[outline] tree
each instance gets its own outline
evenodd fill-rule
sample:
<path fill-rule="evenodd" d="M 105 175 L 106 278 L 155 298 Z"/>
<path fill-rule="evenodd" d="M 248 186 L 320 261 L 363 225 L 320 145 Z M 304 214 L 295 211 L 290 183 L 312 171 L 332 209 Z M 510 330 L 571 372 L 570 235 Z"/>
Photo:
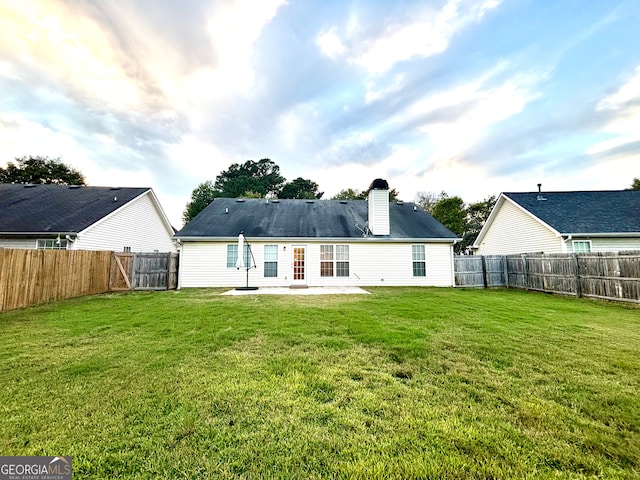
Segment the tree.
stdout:
<path fill-rule="evenodd" d="M 490 214 L 497 200 L 495 195 L 493 195 L 480 202 L 477 202 L 469 205 L 466 209 L 466 220 L 465 231 L 463 235 L 463 240 L 460 245 L 460 251 L 464 251 L 474 243 L 483 226 Z"/>
<path fill-rule="evenodd" d="M 439 194 L 432 192 L 421 191 L 416 194 L 415 203 L 428 213 L 432 213 L 433 209 L 437 202 L 443 199 L 448 197 L 447 192 L 443 191 Z"/>
<path fill-rule="evenodd" d="M 232 164 L 229 169 L 220 173 L 216 178 L 214 187 L 220 197 L 238 198 L 247 192 L 253 192 L 258 193 L 262 196 L 270 195 L 274 196 L 278 195 L 286 179 L 280 173 L 279 166 L 269 159 L 263 159 L 257 162 L 249 160 L 242 164 Z"/>
<path fill-rule="evenodd" d="M 369 190 L 368 188 L 362 191 L 355 189 L 349 188 L 340 191 L 339 193 L 332 197 L 332 200 L 349 200 L 366 199 L 368 198 Z M 389 191 L 389 201 L 393 202 L 397 201 L 399 196 L 399 192 L 394 188 Z"/>
<path fill-rule="evenodd" d="M 318 184 L 310 180 L 299 177 L 292 181 L 284 184 L 277 198 L 286 199 L 320 199 L 324 192 L 318 192 Z"/>
<path fill-rule="evenodd" d="M 640 190 L 640 178 L 634 178 L 632 183 L 629 189 L 627 190 Z"/>
<path fill-rule="evenodd" d="M 364 193 L 356 189 L 348 188 L 349 189 L 344 189 L 339 192 L 330 199 L 334 200 L 356 200 L 365 198 Z"/>
<path fill-rule="evenodd" d="M 20 183 L 43 184 L 74 185 L 86 185 L 86 181 L 83 175 L 77 170 L 64 164 L 60 158 L 51 158 L 44 156 L 24 156 L 15 159 L 17 163 L 8 162 L 6 169 L 0 168 L 0 183 Z"/>
<path fill-rule="evenodd" d="M 183 214 L 183 219 L 186 224 L 193 219 L 216 198 L 220 196 L 218 191 L 214 187 L 213 183 L 210 181 L 206 181 L 197 186 L 193 191 L 191 195 L 191 201 L 187 204 Z"/>
<path fill-rule="evenodd" d="M 447 197 L 440 200 L 435 204 L 432 210 L 432 216 L 459 237 L 463 237 L 465 231 L 466 221 L 466 211 L 464 201 L 459 197 L 455 196 L 453 197 Z M 455 245 L 455 250 L 458 254 L 462 248 L 460 243 Z"/>

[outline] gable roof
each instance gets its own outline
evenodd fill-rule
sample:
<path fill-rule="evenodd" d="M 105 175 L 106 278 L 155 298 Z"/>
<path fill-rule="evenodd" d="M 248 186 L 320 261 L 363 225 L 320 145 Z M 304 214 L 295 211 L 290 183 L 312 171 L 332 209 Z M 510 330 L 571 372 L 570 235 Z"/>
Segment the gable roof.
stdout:
<path fill-rule="evenodd" d="M 78 233 L 82 231 L 123 206 L 132 200 L 150 190 L 149 188 L 133 188 L 69 186 L 42 184 L 35 185 L 23 184 L 0 184 L 0 234 L 73 233 Z"/>
<path fill-rule="evenodd" d="M 176 238 L 185 239 L 233 239 L 243 230 L 245 237 L 262 238 L 302 238 L 363 239 L 363 233 L 356 225 L 363 229 L 368 217 L 367 200 L 285 200 L 243 199 L 217 198 L 195 218 L 176 234 Z M 375 236 L 369 235 L 366 239 L 379 238 L 394 240 L 423 239 L 451 242 L 456 240 L 457 236 L 420 208 L 414 209 L 414 203 L 395 203 L 389 202 L 390 236 Z"/>
<path fill-rule="evenodd" d="M 607 234 L 640 233 L 640 191 L 623 190 L 621 191 L 591 191 L 557 192 L 504 193 L 503 195 L 526 210 L 562 235 L 573 234 Z"/>

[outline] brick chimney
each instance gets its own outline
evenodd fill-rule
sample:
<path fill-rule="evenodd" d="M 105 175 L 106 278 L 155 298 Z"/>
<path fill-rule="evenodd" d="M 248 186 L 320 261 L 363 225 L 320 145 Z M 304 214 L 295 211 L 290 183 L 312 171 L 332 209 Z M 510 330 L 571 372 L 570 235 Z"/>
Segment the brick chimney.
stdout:
<path fill-rule="evenodd" d="M 390 235 L 389 207 L 389 189 L 387 181 L 382 179 L 375 179 L 369 188 L 368 199 L 368 223 L 369 229 L 373 235 Z"/>

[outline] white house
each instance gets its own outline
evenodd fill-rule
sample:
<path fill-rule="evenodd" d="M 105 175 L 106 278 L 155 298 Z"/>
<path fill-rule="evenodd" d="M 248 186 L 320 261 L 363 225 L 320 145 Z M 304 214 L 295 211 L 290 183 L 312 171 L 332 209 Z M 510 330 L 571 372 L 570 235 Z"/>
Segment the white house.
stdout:
<path fill-rule="evenodd" d="M 246 282 L 251 286 L 372 286 L 377 285 L 400 286 L 452 286 L 454 282 L 453 267 L 453 245 L 458 240 L 455 235 L 427 213 L 411 203 L 389 202 L 388 183 L 377 179 L 369 190 L 368 200 L 332 200 L 216 199 L 175 236 L 182 244 L 178 287 L 245 286 Z M 244 246 L 244 264 L 253 268 L 237 268 L 238 252 L 238 237 L 241 231 L 246 239 Z"/>
<path fill-rule="evenodd" d="M 31 249 L 70 249 L 145 252 L 177 252 L 175 241 L 171 238 L 175 232 L 168 220 L 156 196 L 150 188 L 99 187 L 32 184 L 0 184 L 0 248 Z"/>
<path fill-rule="evenodd" d="M 473 245 L 477 254 L 485 255 L 531 253 L 535 252 L 556 253 L 614 252 L 640 249 L 640 191 L 623 190 L 619 191 L 597 191 L 502 193 Z"/>

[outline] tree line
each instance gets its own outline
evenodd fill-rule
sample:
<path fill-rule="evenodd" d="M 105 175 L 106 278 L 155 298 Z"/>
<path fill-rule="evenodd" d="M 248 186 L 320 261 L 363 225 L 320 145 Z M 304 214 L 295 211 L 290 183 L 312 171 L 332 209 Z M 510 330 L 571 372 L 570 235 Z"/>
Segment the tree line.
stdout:
<path fill-rule="evenodd" d="M 248 160 L 242 164 L 236 163 L 220 173 L 213 182 L 209 180 L 198 185 L 193 191 L 183 213 L 183 219 L 186 223 L 190 221 L 217 197 L 243 198 L 321 199 L 324 193 L 318 191 L 319 185 L 312 180 L 299 177 L 289 182 L 281 175 L 279 165 L 267 158 L 258 161 Z M 438 193 L 421 191 L 416 195 L 415 203 L 463 240 L 454 246 L 457 253 L 463 252 L 472 245 L 497 201 L 495 194 L 479 202 L 467 204 L 458 196 L 451 197 L 444 191 Z M 81 172 L 63 163 L 61 158 L 51 158 L 44 156 L 22 156 L 8 163 L 6 168 L 0 167 L 0 183 L 19 183 L 73 185 L 86 185 L 86 179 Z M 345 200 L 366 199 L 368 191 L 349 188 L 341 191 L 331 198 L 335 200 Z M 640 190 L 640 178 L 634 178 L 628 190 Z M 390 201 L 399 200 L 399 193 L 394 187 L 390 192 Z"/>

